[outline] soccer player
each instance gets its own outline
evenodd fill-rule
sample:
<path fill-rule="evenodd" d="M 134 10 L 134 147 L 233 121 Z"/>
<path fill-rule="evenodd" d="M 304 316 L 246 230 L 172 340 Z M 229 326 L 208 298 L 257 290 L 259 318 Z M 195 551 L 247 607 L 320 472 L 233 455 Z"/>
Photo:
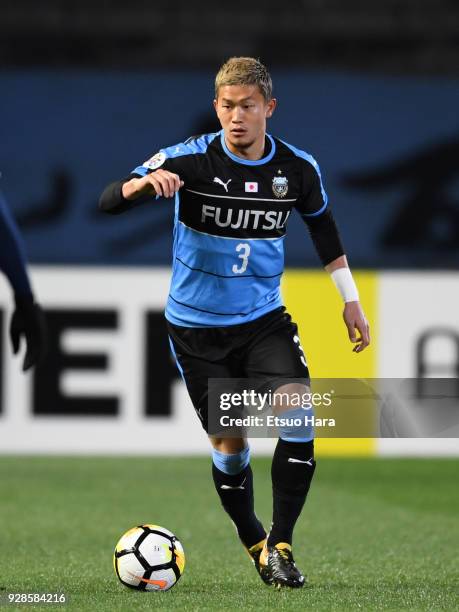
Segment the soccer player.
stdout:
<path fill-rule="evenodd" d="M 26 352 L 23 363 L 23 371 L 27 371 L 38 363 L 43 356 L 45 349 L 45 327 L 43 314 L 39 305 L 35 302 L 27 272 L 23 247 L 18 229 L 11 215 L 6 202 L 0 191 L 0 268 L 8 279 L 14 293 L 15 307 L 10 324 L 10 336 L 14 354 L 19 351 L 21 337 L 24 337 L 26 344 Z"/>
<path fill-rule="evenodd" d="M 283 241 L 290 212 L 294 207 L 305 221 L 320 259 L 333 278 L 344 300 L 344 319 L 355 352 L 360 353 L 369 343 L 369 330 L 333 217 L 330 211 L 318 164 L 310 154 L 266 133 L 266 123 L 275 110 L 271 78 L 266 68 L 254 58 L 236 57 L 228 60 L 216 75 L 214 107 L 222 127 L 220 132 L 195 136 L 159 151 L 125 178 L 107 186 L 100 199 L 100 208 L 107 213 L 118 214 L 144 203 L 153 204 L 155 197 L 175 198 L 175 216 L 172 281 L 165 314 L 172 349 L 202 426 L 208 432 L 208 410 L 218 409 L 208 405 L 208 380 L 212 378 L 253 378 L 273 381 L 273 389 L 290 397 L 295 393 L 309 392 L 309 373 L 299 340 L 297 327 L 283 306 L 279 288 L 283 267 Z M 294 563 L 292 552 L 292 533 L 305 501 L 315 468 L 312 429 L 281 428 L 272 463 L 273 512 L 271 529 L 268 534 L 255 514 L 252 475 L 249 459 L 249 447 L 244 436 L 211 435 L 213 481 L 224 508 L 231 518 L 263 581 L 278 586 L 301 587 L 306 579 Z M 291 417 L 297 413 L 288 403 L 279 413 Z"/>

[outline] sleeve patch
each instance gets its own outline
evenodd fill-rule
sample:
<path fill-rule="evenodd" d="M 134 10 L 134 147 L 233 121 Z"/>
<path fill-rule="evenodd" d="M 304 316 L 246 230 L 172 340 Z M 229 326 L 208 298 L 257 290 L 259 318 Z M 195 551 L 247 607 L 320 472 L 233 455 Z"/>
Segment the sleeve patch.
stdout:
<path fill-rule="evenodd" d="M 151 170 L 155 170 L 162 166 L 167 158 L 166 154 L 162 151 L 160 151 L 148 160 L 143 163 L 142 166 L 146 168 Z"/>

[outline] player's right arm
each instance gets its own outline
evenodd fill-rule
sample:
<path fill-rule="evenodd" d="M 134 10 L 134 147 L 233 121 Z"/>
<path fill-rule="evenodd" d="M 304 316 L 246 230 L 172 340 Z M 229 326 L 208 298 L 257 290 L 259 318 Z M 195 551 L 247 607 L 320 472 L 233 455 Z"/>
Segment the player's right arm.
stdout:
<path fill-rule="evenodd" d="M 143 176 L 137 175 L 132 175 L 120 181 L 116 181 L 108 185 L 103 192 L 99 201 L 99 206 L 100 210 L 109 214 L 118 214 L 126 211 L 136 206 L 149 201 L 153 198 L 160 197 L 171 198 L 184 184 L 179 175 L 164 169 L 159 169 Z"/>
<path fill-rule="evenodd" d="M 150 203 L 160 197 L 172 198 L 185 184 L 191 185 L 199 173 L 200 161 L 207 148 L 208 144 L 215 135 L 203 135 L 198 137 L 192 137 L 183 143 L 162 149 L 140 165 L 136 167 L 128 177 L 112 183 L 105 188 L 99 201 L 99 209 L 110 214 L 119 214 L 145 203 Z"/>
<path fill-rule="evenodd" d="M 178 174 L 163 169 L 159 169 L 143 177 L 135 177 L 122 184 L 121 193 L 124 198 L 129 201 L 135 200 L 143 196 L 162 196 L 166 198 L 170 198 L 174 196 L 177 191 L 184 185 Z"/>

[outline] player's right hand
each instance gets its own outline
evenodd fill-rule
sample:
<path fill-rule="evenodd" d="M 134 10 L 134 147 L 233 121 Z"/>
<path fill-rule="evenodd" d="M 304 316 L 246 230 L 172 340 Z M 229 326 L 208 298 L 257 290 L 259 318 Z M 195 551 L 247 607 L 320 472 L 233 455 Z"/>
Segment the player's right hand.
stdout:
<path fill-rule="evenodd" d="M 185 184 L 177 174 L 161 169 L 159 169 L 141 178 L 135 178 L 124 184 L 122 189 L 123 195 L 126 199 L 131 200 L 144 195 L 161 196 L 168 198 L 173 197 L 178 190 Z"/>

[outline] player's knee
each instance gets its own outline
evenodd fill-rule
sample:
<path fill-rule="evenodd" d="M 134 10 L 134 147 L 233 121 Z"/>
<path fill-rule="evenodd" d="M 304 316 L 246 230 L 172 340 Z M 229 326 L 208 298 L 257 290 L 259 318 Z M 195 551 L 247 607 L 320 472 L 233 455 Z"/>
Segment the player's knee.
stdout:
<path fill-rule="evenodd" d="M 246 448 L 247 442 L 245 438 L 229 437 L 223 437 L 209 436 L 209 439 L 214 449 L 215 449 L 223 453 L 232 454 L 238 453 Z"/>
<path fill-rule="evenodd" d="M 228 453 L 222 452 L 214 448 L 212 452 L 212 459 L 216 468 L 225 474 L 234 475 L 239 473 L 246 468 L 250 460 L 250 449 L 248 445 L 244 449 L 236 453 Z"/>
<path fill-rule="evenodd" d="M 311 409 L 307 410 L 300 408 L 296 408 L 280 413 L 278 417 L 279 421 L 279 438 L 288 442 L 308 442 L 312 440 L 314 436 L 313 425 L 313 413 Z"/>
<path fill-rule="evenodd" d="M 302 382 L 290 382 L 277 387 L 275 390 L 273 406 L 275 410 L 286 410 L 291 402 L 293 397 L 297 398 L 301 398 L 305 401 L 310 397 L 311 391 L 310 386 Z M 298 401 L 295 405 L 298 406 Z"/>

